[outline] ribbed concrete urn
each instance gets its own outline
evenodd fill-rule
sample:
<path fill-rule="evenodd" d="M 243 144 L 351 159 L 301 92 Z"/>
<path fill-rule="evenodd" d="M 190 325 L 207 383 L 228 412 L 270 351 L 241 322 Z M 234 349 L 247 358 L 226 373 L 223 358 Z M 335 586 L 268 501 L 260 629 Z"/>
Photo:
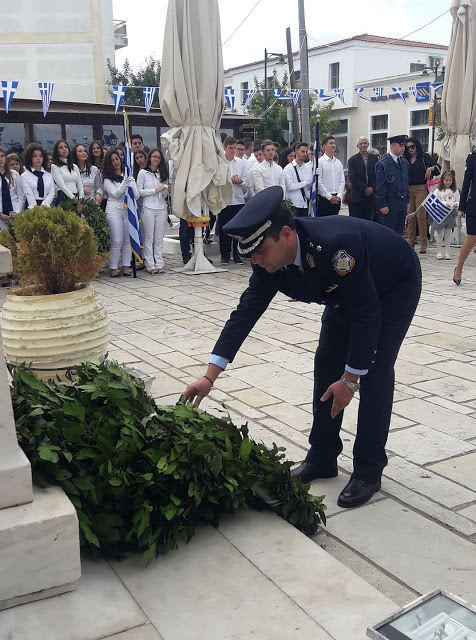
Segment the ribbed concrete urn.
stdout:
<path fill-rule="evenodd" d="M 23 296 L 8 293 L 0 317 L 0 321 L 4 350 L 8 364 L 13 366 L 26 362 L 38 378 L 45 380 L 58 376 L 65 380 L 77 364 L 106 356 L 107 351 L 109 328 L 109 321 L 107 311 L 99 295 L 89 286 L 73 292 L 51 295 Z"/>

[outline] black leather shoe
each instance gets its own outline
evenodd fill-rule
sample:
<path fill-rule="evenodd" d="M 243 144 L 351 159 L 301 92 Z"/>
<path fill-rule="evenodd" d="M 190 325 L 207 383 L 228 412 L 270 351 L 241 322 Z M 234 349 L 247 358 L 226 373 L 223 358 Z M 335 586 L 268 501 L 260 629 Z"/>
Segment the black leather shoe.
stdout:
<path fill-rule="evenodd" d="M 295 479 L 300 478 L 304 484 L 311 482 L 316 479 L 329 478 L 335 477 L 338 475 L 337 466 L 330 470 L 323 470 L 322 467 L 305 460 L 297 467 L 291 470 L 291 477 Z"/>
<path fill-rule="evenodd" d="M 347 485 L 340 494 L 337 502 L 338 506 L 345 508 L 357 507 L 364 504 L 369 501 L 376 492 L 380 490 L 381 486 L 381 481 L 369 482 L 357 479 L 358 478 L 351 478 Z"/>

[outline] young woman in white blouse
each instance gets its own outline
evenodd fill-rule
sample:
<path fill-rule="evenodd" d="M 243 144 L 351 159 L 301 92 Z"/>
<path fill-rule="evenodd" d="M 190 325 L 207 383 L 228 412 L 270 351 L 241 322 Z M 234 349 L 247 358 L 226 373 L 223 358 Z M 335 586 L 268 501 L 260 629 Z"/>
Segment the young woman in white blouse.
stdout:
<path fill-rule="evenodd" d="M 27 202 L 27 208 L 31 209 L 37 206 L 51 207 L 55 197 L 55 185 L 51 174 L 45 170 L 48 160 L 47 154 L 44 148 L 40 145 L 36 143 L 31 143 L 27 148 L 24 154 L 25 167 L 25 171 L 21 176 L 24 194 Z"/>
<path fill-rule="evenodd" d="M 167 208 L 165 198 L 168 182 L 168 167 L 160 150 L 156 148 L 149 151 L 146 168 L 139 171 L 137 182 L 138 190 L 143 199 L 141 216 L 144 233 L 144 255 L 146 268 L 150 274 L 162 273 L 163 263 L 163 239 L 165 227 L 167 220 Z"/>
<path fill-rule="evenodd" d="M 6 152 L 0 147 L 0 230 L 6 229 L 10 220 L 23 210 L 23 206 L 24 198 L 22 182 L 20 175 L 15 170 L 11 170 L 8 165 Z"/>
<path fill-rule="evenodd" d="M 104 148 L 101 142 L 95 139 L 89 146 L 89 154 L 88 152 L 90 164 L 97 167 L 101 172 L 103 167 L 104 159 Z"/>
<path fill-rule="evenodd" d="M 51 167 L 51 172 L 58 191 L 56 201 L 56 205 L 68 198 L 72 199 L 77 197 L 84 198 L 84 192 L 80 174 L 78 167 L 74 164 L 68 143 L 61 139 L 55 143 L 53 151 L 53 163 Z"/>
<path fill-rule="evenodd" d="M 122 260 L 122 275 L 131 277 L 130 266 L 132 256 L 129 233 L 129 226 L 127 210 L 124 206 L 124 195 L 129 185 L 133 190 L 135 197 L 139 198 L 136 183 L 132 176 L 124 177 L 124 165 L 117 151 L 113 149 L 108 152 L 105 158 L 103 175 L 104 179 L 103 184 L 104 193 L 107 198 L 106 212 L 107 220 L 110 230 L 111 245 L 109 265 L 111 278 L 122 276 L 118 269 L 119 256 Z"/>
<path fill-rule="evenodd" d="M 94 200 L 97 205 L 100 206 L 102 201 L 103 194 L 102 177 L 99 169 L 95 166 L 91 165 L 87 151 L 85 146 L 81 144 L 76 144 L 72 149 L 71 154 L 73 163 L 77 165 L 79 170 L 84 191 L 84 198 Z"/>

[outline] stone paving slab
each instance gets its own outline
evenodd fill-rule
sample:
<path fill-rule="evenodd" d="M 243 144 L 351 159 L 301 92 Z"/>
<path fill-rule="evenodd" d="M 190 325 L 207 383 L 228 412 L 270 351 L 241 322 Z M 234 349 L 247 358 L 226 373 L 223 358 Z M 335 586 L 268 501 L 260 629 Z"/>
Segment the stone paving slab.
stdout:
<path fill-rule="evenodd" d="M 157 632 L 153 626 L 149 624 L 146 624 L 113 636 L 109 636 L 106 638 L 100 640 L 164 640 L 161 635 Z"/>
<path fill-rule="evenodd" d="M 462 456 L 446 460 L 429 466 L 429 469 L 433 470 L 441 475 L 446 477 L 475 491 L 476 491 L 476 453 Z"/>
<path fill-rule="evenodd" d="M 423 465 L 448 458 L 468 452 L 473 451 L 476 447 L 463 441 L 445 434 L 429 426 L 423 425 L 417 425 L 417 426 L 397 431 L 390 431 L 387 443 L 387 448 L 391 451 L 417 464 Z"/>
<path fill-rule="evenodd" d="M 436 405 L 430 401 L 416 398 L 394 403 L 394 412 L 406 418 L 427 426 L 461 440 L 465 440 L 476 437 L 476 420 L 462 414 L 455 419 L 455 413 L 449 409 Z"/>

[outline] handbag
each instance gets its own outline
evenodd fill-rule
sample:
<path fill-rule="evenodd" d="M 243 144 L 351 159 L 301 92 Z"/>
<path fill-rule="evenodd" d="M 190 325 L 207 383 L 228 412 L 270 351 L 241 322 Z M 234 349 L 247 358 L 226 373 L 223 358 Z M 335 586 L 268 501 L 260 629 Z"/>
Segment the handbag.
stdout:
<path fill-rule="evenodd" d="M 345 188 L 342 200 L 342 204 L 347 205 L 350 203 L 351 197 L 351 185 L 350 181 L 346 181 L 345 186 Z"/>
<path fill-rule="evenodd" d="M 440 179 L 440 169 L 438 165 L 439 164 L 435 164 L 437 171 L 437 175 L 426 182 L 426 185 L 429 193 L 431 193 L 435 190 L 437 189 Z M 425 169 L 425 173 L 427 169 L 427 167 L 425 161 L 424 156 L 422 158 Z"/>

